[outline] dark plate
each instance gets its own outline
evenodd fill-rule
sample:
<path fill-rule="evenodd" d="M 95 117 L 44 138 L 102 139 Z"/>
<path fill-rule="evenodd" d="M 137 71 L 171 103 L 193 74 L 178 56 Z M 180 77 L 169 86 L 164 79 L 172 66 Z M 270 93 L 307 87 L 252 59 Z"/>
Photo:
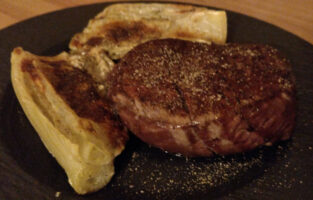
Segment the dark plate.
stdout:
<path fill-rule="evenodd" d="M 0 199 L 10 200 L 23 199 L 31 200 L 56 199 L 55 193 L 60 191 L 60 199 L 120 199 L 124 200 L 131 199 L 224 199 L 313 199 L 313 108 L 313 46 L 291 34 L 271 25 L 252 18 L 228 11 L 228 41 L 233 42 L 269 44 L 279 49 L 291 60 L 297 83 L 297 96 L 298 104 L 297 123 L 292 140 L 277 144 L 272 147 L 264 147 L 248 153 L 230 156 L 196 159 L 188 159 L 164 153 L 157 149 L 149 147 L 133 136 L 128 144 L 126 149 L 116 161 L 116 174 L 108 186 L 96 193 L 84 196 L 76 195 L 69 185 L 64 172 L 54 159 L 47 151 L 24 114 L 14 94 L 10 80 L 10 53 L 14 47 L 21 46 L 27 50 L 40 55 L 53 55 L 67 49 L 68 41 L 74 33 L 81 31 L 89 19 L 102 10 L 106 3 L 68 9 L 48 14 L 25 21 L 0 31 L 0 101 L 0 121 Z"/>

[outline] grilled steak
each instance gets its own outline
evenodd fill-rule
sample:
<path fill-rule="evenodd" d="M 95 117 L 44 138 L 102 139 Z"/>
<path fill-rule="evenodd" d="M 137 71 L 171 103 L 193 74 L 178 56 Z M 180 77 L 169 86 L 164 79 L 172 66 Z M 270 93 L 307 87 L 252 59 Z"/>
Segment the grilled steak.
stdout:
<path fill-rule="evenodd" d="M 136 135 L 144 141 L 152 145 L 173 153 L 179 153 L 189 156 L 209 156 L 214 153 L 223 155 L 250 150 L 262 145 L 271 145 L 274 141 L 290 139 L 295 117 L 295 99 L 294 84 L 290 64 L 281 56 L 277 50 L 269 46 L 252 44 L 243 44 L 211 45 L 175 39 L 165 39 L 150 41 L 139 45 L 125 55 L 108 76 L 109 88 L 109 96 L 115 104 L 116 109 L 125 125 Z"/>

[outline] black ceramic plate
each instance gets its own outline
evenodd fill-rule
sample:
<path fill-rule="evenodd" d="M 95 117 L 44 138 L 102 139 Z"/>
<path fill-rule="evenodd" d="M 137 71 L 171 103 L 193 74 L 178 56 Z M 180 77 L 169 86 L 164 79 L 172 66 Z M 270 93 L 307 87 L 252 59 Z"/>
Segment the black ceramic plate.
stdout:
<path fill-rule="evenodd" d="M 11 200 L 23 199 L 32 200 L 55 199 L 56 192 L 61 195 L 56 199 L 82 199 L 120 199 L 124 200 L 131 199 L 247 199 L 313 199 L 313 104 L 313 46 L 291 34 L 269 24 L 236 13 L 228 12 L 228 41 L 244 43 L 262 43 L 271 45 L 277 48 L 291 60 L 297 83 L 297 96 L 298 104 L 297 123 L 292 140 L 280 143 L 272 147 L 265 147 L 248 153 L 224 157 L 219 157 L 196 159 L 188 159 L 167 154 L 157 149 L 149 147 L 133 136 L 122 154 L 116 161 L 116 174 L 108 186 L 96 193 L 84 196 L 76 195 L 68 184 L 65 174 L 55 160 L 47 151 L 24 114 L 14 94 L 10 80 L 10 53 L 14 47 L 21 46 L 27 50 L 40 55 L 53 55 L 67 49 L 68 42 L 73 34 L 82 30 L 88 20 L 109 4 L 99 4 L 63 10 L 31 19 L 15 25 L 0 31 L 0 118 L 0 199 Z"/>

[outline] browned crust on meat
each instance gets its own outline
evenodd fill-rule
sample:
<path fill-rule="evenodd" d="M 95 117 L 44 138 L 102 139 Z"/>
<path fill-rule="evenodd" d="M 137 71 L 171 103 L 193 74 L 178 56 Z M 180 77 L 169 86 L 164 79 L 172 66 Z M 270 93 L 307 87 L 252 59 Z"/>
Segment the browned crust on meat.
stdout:
<path fill-rule="evenodd" d="M 170 72 L 168 68 L 171 65 L 172 55 L 168 54 L 160 60 L 158 58 L 165 52 L 161 51 L 157 51 L 153 43 L 147 43 L 147 45 L 143 45 L 141 51 L 137 53 L 136 48 L 132 51 L 123 59 L 120 62 L 113 71 L 110 78 L 111 84 L 115 86 L 116 90 L 111 90 L 116 92 L 125 91 L 132 98 L 136 98 L 153 106 L 157 106 L 168 110 L 173 113 L 182 113 L 186 112 L 184 105 L 177 90 L 176 84 L 172 81 Z M 157 71 L 153 69 L 157 67 Z"/>
<path fill-rule="evenodd" d="M 201 43 L 197 43 L 174 39 L 153 40 L 136 47 L 125 56 L 109 76 L 110 89 L 109 94 L 117 106 L 117 110 L 121 109 L 121 103 L 115 97 L 121 94 L 132 100 L 138 100 L 143 104 L 154 110 L 163 109 L 167 110 L 169 115 L 164 116 L 163 121 L 168 117 L 179 115 L 190 119 L 189 123 L 179 124 L 183 126 L 191 126 L 194 134 L 189 134 L 188 138 L 191 143 L 194 139 L 194 135 L 200 138 L 206 143 L 208 149 L 216 153 L 225 154 L 240 152 L 252 149 L 266 143 L 272 143 L 278 140 L 289 138 L 294 124 L 295 114 L 294 80 L 291 73 L 291 67 L 288 61 L 278 53 L 276 49 L 266 45 L 246 44 L 209 45 Z M 134 134 L 148 141 L 146 132 L 140 130 Z M 217 136 L 209 127 L 215 125 L 222 127 Z M 145 123 L 141 120 L 132 119 L 132 123 Z M 161 143 L 157 143 L 152 140 L 150 144 L 160 147 Z M 131 106 L 122 108 L 131 111 Z M 165 148 L 161 145 L 163 149 L 171 148 L 168 144 Z M 172 137 L 169 132 L 167 137 Z"/>

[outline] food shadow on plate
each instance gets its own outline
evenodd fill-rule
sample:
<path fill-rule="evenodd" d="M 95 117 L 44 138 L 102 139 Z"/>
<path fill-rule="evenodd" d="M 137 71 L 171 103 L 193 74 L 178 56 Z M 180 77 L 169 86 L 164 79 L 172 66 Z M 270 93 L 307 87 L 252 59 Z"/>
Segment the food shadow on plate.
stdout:
<path fill-rule="evenodd" d="M 216 198 L 226 195 L 239 188 L 240 188 L 263 175 L 264 171 L 276 164 L 277 156 L 284 157 L 288 152 L 288 142 L 281 142 L 271 147 L 263 147 L 250 152 L 226 156 L 214 156 L 210 158 L 188 158 L 167 153 L 143 143 L 135 136 L 131 134 L 130 139 L 123 153 L 115 161 L 116 173 L 109 185 L 102 190 L 96 193 L 90 195 L 99 199 L 113 195 L 113 199 L 144 199 L 199 199 Z"/>

